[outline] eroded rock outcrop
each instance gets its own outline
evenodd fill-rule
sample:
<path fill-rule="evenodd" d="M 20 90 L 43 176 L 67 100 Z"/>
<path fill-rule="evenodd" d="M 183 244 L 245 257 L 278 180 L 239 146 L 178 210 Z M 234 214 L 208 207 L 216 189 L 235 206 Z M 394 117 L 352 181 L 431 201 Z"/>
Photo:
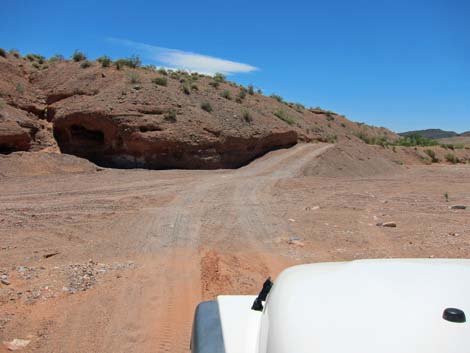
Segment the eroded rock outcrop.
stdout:
<path fill-rule="evenodd" d="M 95 61 L 86 66 L 70 61 L 41 62 L 9 54 L 6 58 L 0 57 L 0 122 L 0 153 L 19 151 L 55 150 L 85 158 L 101 166 L 124 168 L 136 167 L 157 169 L 174 168 L 206 169 L 239 167 L 274 149 L 289 147 L 300 141 L 331 141 L 352 136 L 358 130 L 366 130 L 369 135 L 386 134 L 393 138 L 394 134 L 387 130 L 356 124 L 339 115 L 319 109 L 306 109 L 299 104 L 287 103 L 248 90 L 233 83 L 202 75 L 179 72 L 165 73 L 153 69 L 104 67 Z"/>

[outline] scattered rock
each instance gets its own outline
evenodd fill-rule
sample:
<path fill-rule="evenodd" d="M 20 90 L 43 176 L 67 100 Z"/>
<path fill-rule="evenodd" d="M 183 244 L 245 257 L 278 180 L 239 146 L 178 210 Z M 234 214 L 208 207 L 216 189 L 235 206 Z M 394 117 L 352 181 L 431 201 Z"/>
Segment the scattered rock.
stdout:
<path fill-rule="evenodd" d="M 297 237 L 289 237 L 287 241 L 288 244 L 291 245 L 302 247 L 304 246 L 304 244 L 301 240 L 301 238 Z"/>
<path fill-rule="evenodd" d="M 384 227 L 388 227 L 393 228 L 397 227 L 397 224 L 394 222 L 380 222 L 376 224 L 377 226 Z"/>
<path fill-rule="evenodd" d="M 467 207 L 463 205 L 454 205 L 450 207 L 452 210 L 465 210 Z"/>
<path fill-rule="evenodd" d="M 289 220 L 288 218 L 288 221 L 293 223 L 294 221 L 295 223 L 295 219 L 290 218 Z"/>
<path fill-rule="evenodd" d="M 1 283 L 5 285 L 10 285 L 10 282 L 6 279 L 1 279 Z"/>
<path fill-rule="evenodd" d="M 3 342 L 7 349 L 11 351 L 14 351 L 22 349 L 26 347 L 30 342 L 30 340 L 18 339 L 16 338 L 9 342 Z"/>
<path fill-rule="evenodd" d="M 318 206 L 311 206 L 313 207 L 308 206 L 304 208 L 306 209 L 305 210 L 309 211 L 310 210 L 317 210 L 321 208 Z"/>
<path fill-rule="evenodd" d="M 42 257 L 46 259 L 52 257 L 59 254 L 59 252 L 57 251 L 55 251 L 53 252 L 42 255 L 44 256 Z"/>

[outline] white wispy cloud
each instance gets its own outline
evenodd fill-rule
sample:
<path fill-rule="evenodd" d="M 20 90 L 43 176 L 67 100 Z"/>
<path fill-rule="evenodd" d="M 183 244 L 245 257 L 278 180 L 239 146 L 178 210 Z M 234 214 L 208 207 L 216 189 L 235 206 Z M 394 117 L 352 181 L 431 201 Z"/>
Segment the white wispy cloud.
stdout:
<path fill-rule="evenodd" d="M 132 48 L 135 52 L 143 57 L 165 66 L 212 75 L 218 72 L 227 75 L 239 73 L 247 73 L 257 71 L 257 67 L 247 64 L 219 58 L 175 49 L 165 48 L 118 38 L 107 38 L 111 41 Z"/>

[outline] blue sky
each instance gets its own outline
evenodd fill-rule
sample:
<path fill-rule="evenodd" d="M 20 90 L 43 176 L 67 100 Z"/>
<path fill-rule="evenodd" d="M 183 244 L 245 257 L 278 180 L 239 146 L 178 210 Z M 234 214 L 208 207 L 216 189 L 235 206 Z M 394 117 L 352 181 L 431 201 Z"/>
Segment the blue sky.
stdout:
<path fill-rule="evenodd" d="M 215 70 L 228 72 L 230 79 L 243 84 L 252 83 L 268 94 L 276 93 L 288 100 L 339 112 L 353 120 L 390 128 L 396 131 L 437 127 L 462 132 L 470 128 L 470 0 L 415 1 L 411 0 L 380 0 L 360 1 L 344 0 L 314 1 L 302 0 L 278 1 L 144 1 L 140 0 L 126 1 L 49 1 L 3 0 L 1 7 L 4 15 L 0 24 L 0 47 L 18 49 L 24 54 L 32 52 L 48 56 L 58 53 L 68 56 L 77 48 L 92 58 L 105 54 L 115 58 L 138 54 L 144 63 L 192 69 L 209 72 Z"/>

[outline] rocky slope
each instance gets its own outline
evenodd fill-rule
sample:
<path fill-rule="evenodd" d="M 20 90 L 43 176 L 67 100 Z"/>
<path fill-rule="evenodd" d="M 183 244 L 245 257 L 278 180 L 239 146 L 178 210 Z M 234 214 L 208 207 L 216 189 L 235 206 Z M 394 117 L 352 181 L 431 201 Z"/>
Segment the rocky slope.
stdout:
<path fill-rule="evenodd" d="M 399 133 L 400 136 L 408 136 L 417 134 L 429 139 L 437 139 L 458 136 L 457 132 L 451 131 L 447 131 L 440 129 L 427 129 L 423 130 L 418 130 L 410 131 Z"/>
<path fill-rule="evenodd" d="M 287 103 L 276 97 L 268 97 L 220 78 L 182 72 L 165 72 L 151 68 L 134 68 L 125 66 L 118 69 L 113 63 L 108 68 L 95 61 L 46 60 L 38 56 L 30 55 L 23 57 L 17 53 L 10 53 L 0 57 L 0 152 L 4 154 L 19 151 L 59 151 L 88 159 L 101 166 L 125 168 L 141 167 L 154 169 L 175 168 L 206 169 L 239 167 L 271 150 L 294 145 L 299 142 L 320 141 L 355 140 L 361 134 L 394 140 L 398 136 L 389 130 L 352 122 L 337 114 L 319 109 L 306 109 L 298 104 Z"/>

